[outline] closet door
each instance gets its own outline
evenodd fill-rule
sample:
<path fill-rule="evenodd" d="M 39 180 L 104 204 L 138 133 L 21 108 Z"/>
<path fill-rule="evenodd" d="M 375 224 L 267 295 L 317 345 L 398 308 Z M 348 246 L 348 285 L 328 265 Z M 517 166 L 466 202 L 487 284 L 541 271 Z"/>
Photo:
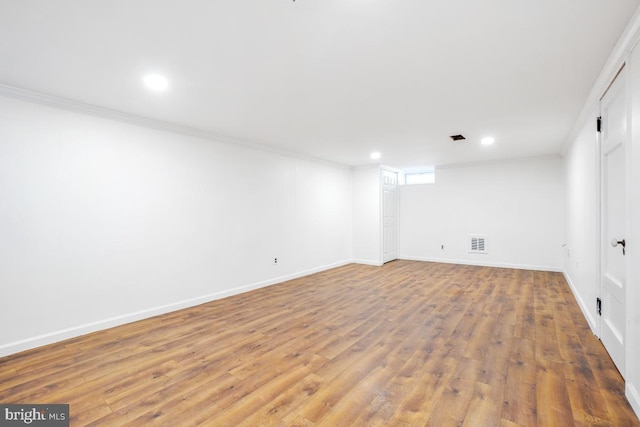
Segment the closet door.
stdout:
<path fill-rule="evenodd" d="M 626 229 L 626 151 L 627 115 L 625 91 L 625 74 L 623 69 L 601 100 L 601 131 L 600 135 L 601 153 L 600 159 L 601 165 L 601 274 L 600 303 L 601 320 L 600 325 L 602 341 L 621 374 L 625 377 L 625 354 L 626 338 L 625 334 L 626 312 L 626 273 L 627 267 L 626 246 L 627 242 Z"/>
<path fill-rule="evenodd" d="M 383 219 L 383 262 L 385 263 L 397 259 L 398 255 L 398 173 L 388 170 L 382 169 Z"/>

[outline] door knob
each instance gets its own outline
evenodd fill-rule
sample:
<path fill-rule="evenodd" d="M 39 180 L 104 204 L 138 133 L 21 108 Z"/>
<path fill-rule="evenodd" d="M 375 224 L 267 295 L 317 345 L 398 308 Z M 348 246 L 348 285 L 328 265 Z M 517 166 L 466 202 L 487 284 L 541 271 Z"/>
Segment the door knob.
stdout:
<path fill-rule="evenodd" d="M 612 247 L 616 247 L 619 245 L 621 245 L 623 250 L 623 255 L 625 255 L 626 244 L 625 239 L 623 239 L 619 241 L 614 238 L 611 242 Z"/>

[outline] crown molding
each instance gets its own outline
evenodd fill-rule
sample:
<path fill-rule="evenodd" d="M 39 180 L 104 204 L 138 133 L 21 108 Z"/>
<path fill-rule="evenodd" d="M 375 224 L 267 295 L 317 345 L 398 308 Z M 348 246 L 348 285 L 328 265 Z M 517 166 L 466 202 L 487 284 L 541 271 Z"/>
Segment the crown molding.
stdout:
<path fill-rule="evenodd" d="M 191 137 L 199 138 L 215 142 L 242 147 L 298 159 L 322 163 L 343 168 L 350 168 L 346 165 L 292 151 L 276 148 L 257 141 L 253 141 L 182 125 L 115 110 L 53 95 L 37 92 L 0 83 L 0 95 L 11 98 L 97 117 L 162 131 L 175 133 Z"/>

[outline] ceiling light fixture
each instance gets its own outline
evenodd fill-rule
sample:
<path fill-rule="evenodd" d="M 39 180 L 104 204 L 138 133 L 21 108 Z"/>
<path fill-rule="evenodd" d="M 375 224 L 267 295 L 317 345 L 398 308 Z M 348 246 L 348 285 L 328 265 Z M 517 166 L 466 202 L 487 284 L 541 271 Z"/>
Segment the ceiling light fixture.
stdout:
<path fill-rule="evenodd" d="M 374 160 L 382 158 L 381 157 L 381 153 L 379 152 L 372 152 L 370 155 L 371 159 L 375 159 Z"/>
<path fill-rule="evenodd" d="M 481 144 L 486 146 L 494 144 L 495 140 L 493 137 L 485 137 L 481 139 Z"/>
<path fill-rule="evenodd" d="M 166 78 L 160 75 L 154 74 L 146 75 L 143 80 L 145 85 L 150 89 L 156 91 L 163 91 L 167 89 L 169 84 Z"/>

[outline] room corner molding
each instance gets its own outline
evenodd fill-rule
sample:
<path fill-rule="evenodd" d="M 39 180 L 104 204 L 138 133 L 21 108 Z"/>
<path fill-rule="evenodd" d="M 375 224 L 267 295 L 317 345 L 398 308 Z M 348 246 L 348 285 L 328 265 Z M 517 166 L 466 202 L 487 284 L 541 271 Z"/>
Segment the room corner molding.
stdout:
<path fill-rule="evenodd" d="M 6 97 L 20 100 L 69 111 L 161 131 L 169 132 L 219 143 L 247 148 L 269 153 L 303 160 L 317 162 L 347 169 L 351 167 L 350 166 L 299 153 L 275 148 L 262 143 L 213 132 L 124 112 L 94 105 L 70 99 L 29 90 L 0 83 L 0 95 Z"/>

